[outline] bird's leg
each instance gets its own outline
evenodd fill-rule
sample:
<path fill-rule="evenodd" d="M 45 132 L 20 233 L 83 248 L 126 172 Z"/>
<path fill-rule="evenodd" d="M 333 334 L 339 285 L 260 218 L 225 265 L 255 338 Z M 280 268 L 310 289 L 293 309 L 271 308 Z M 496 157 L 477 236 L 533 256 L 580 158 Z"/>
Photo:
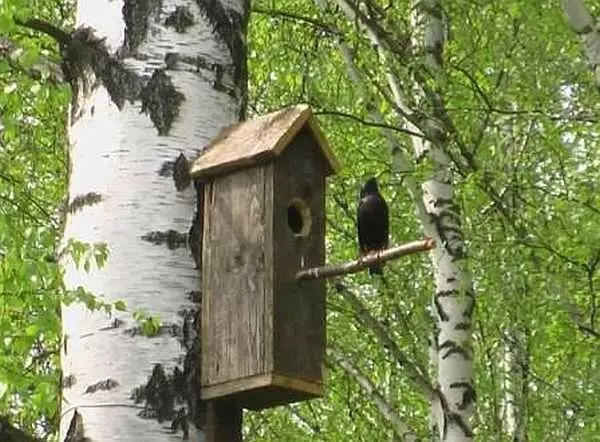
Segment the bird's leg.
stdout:
<path fill-rule="evenodd" d="M 366 256 L 368 256 L 369 251 L 361 248 L 359 251 L 358 255 L 357 260 L 359 263 L 363 263 L 362 262 Z"/>

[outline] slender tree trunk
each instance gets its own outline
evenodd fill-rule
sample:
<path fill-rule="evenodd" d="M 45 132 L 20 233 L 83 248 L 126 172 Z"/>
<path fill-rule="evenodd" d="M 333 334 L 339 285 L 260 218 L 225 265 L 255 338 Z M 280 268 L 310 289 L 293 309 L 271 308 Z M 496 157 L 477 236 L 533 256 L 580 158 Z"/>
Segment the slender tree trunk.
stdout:
<path fill-rule="evenodd" d="M 67 66 L 74 92 L 71 128 L 69 207 L 64 235 L 64 245 L 71 239 L 90 243 L 105 242 L 110 250 L 106 264 L 102 269 L 91 268 L 89 272 L 63 260 L 66 288 L 81 287 L 111 302 L 124 300 L 129 311 L 107 314 L 102 311 L 91 312 L 79 302 L 63 307 L 63 410 L 59 440 L 81 440 L 82 434 L 94 441 L 152 441 L 179 440 L 186 435 L 192 440 L 201 440 L 202 410 L 199 400 L 198 345 L 197 334 L 199 272 L 187 246 L 189 231 L 193 252 L 198 246 L 199 224 L 191 228 L 201 183 L 188 187 L 186 163 L 180 153 L 192 160 L 219 130 L 243 117 L 246 90 L 245 39 L 249 5 L 240 1 L 227 3 L 192 1 L 142 1 L 87 0 L 78 2 L 77 26 L 90 26 L 95 32 L 77 31 L 79 50 L 74 42 L 67 50 Z M 131 312 L 142 312 L 146 315 L 134 319 Z M 103 44 L 92 36 L 107 38 Z"/>
<path fill-rule="evenodd" d="M 600 89 L 600 31 L 594 18 L 586 6 L 584 0 L 562 0 L 563 10 L 570 24 L 574 31 L 579 37 L 586 53 L 589 63 L 591 71 L 594 73 L 596 86 Z"/>
<path fill-rule="evenodd" d="M 528 338 L 527 333 L 511 326 L 505 331 L 504 356 L 502 362 L 503 376 L 502 420 L 505 432 L 513 442 L 527 442 L 527 423 L 528 409 L 527 405 L 529 381 L 528 362 L 528 352 L 526 346 Z"/>
<path fill-rule="evenodd" d="M 436 241 L 437 246 L 431 253 L 436 290 L 432 302 L 437 324 L 431 344 L 432 366 L 437 373 L 437 394 L 432 397 L 432 432 L 439 435 L 439 440 L 456 442 L 474 440 L 471 420 L 474 410 L 475 393 L 473 376 L 472 317 L 475 301 L 470 272 L 466 265 L 466 250 L 458 207 L 454 201 L 450 158 L 447 153 L 449 129 L 442 98 L 438 93 L 436 84 L 426 88 L 422 81 L 417 80 L 421 93 L 421 99 L 426 99 L 433 112 L 420 127 L 425 137 L 412 137 L 415 153 L 419 161 L 427 160 L 432 166 L 432 175 L 422 186 L 422 198 L 428 216 L 422 220 L 425 232 Z M 447 29 L 441 0 L 429 0 L 416 4 L 415 26 L 426 54 L 425 64 L 430 75 L 438 82 L 443 81 L 443 52 Z"/>

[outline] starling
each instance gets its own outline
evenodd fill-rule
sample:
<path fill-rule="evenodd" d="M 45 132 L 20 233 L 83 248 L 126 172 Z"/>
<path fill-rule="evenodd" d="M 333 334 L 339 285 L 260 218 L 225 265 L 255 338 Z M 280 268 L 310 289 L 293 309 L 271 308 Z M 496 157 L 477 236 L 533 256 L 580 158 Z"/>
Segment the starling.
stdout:
<path fill-rule="evenodd" d="M 389 218 L 388 207 L 378 188 L 376 178 L 370 178 L 361 189 L 360 194 L 360 199 L 357 214 L 358 242 L 361 256 L 387 248 L 389 239 Z M 382 264 L 377 264 L 369 267 L 369 273 L 372 275 L 376 274 L 383 275 Z"/>

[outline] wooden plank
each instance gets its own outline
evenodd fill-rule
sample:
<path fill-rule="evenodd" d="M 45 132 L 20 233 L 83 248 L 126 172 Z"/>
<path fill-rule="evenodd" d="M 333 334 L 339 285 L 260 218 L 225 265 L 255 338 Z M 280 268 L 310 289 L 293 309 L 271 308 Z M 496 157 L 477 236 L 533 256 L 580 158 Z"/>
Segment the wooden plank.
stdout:
<path fill-rule="evenodd" d="M 265 203 L 265 167 L 261 166 L 220 177 L 209 185 L 210 193 L 206 199 L 204 250 L 206 260 L 203 265 L 203 275 L 204 285 L 202 319 L 203 337 L 202 360 L 202 385 L 207 386 L 229 380 L 241 378 L 266 372 L 264 338 L 266 328 L 272 329 L 265 322 L 264 306 L 265 302 L 265 227 L 270 220 L 266 220 Z"/>
<path fill-rule="evenodd" d="M 239 406 L 253 410 L 258 410 L 321 397 L 323 396 L 323 384 L 312 380 L 277 374 L 269 374 L 232 381 L 202 389 L 202 400 L 207 401 L 217 399 L 234 399 Z"/>
<path fill-rule="evenodd" d="M 226 128 L 214 139 L 201 156 L 194 161 L 191 168 L 191 175 L 195 178 L 205 178 L 222 174 L 261 163 L 272 159 L 281 154 L 303 127 L 307 127 L 311 132 L 328 164 L 327 175 L 337 172 L 340 166 L 308 105 L 303 104 L 293 106 L 247 121 L 238 123 Z"/>
<path fill-rule="evenodd" d="M 267 374 L 252 376 L 246 378 L 229 381 L 203 388 L 201 392 L 201 400 L 210 400 L 223 397 L 242 392 L 250 392 L 256 389 L 256 397 L 260 396 L 262 389 L 266 390 L 271 387 L 279 387 L 283 390 L 288 390 L 292 393 L 296 393 L 300 394 L 305 393 L 310 397 L 314 397 L 321 396 L 323 392 L 323 386 L 322 382 L 276 373 L 271 373 Z"/>
<path fill-rule="evenodd" d="M 274 281 L 274 251 L 275 243 L 273 233 L 273 219 L 275 211 L 274 204 L 274 175 L 275 163 L 264 164 L 264 172 L 265 224 L 264 238 L 265 268 L 264 280 L 265 288 L 263 327 L 264 331 L 264 365 L 265 373 L 271 373 L 274 369 L 273 349 L 274 343 L 273 311 Z"/>
<path fill-rule="evenodd" d="M 274 185 L 277 190 L 274 205 L 277 211 L 274 215 L 275 270 L 274 297 L 274 357 L 276 373 L 285 373 L 299 377 L 308 378 L 318 382 L 322 381 L 322 367 L 325 351 L 325 307 L 326 287 L 324 281 L 297 281 L 295 277 L 297 272 L 304 268 L 323 265 L 325 261 L 325 175 L 326 161 L 320 154 L 310 132 L 304 129 L 276 162 Z M 302 199 L 309 209 L 311 218 L 311 229 L 307 237 L 295 235 L 290 228 L 287 221 L 287 209 L 289 204 L 296 199 Z"/>

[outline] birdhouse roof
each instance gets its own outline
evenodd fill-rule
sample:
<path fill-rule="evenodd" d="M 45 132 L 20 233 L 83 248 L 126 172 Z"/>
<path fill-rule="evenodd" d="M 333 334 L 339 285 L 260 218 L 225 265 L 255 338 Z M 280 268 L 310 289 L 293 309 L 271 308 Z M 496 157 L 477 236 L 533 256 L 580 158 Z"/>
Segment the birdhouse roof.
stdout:
<path fill-rule="evenodd" d="M 255 119 L 235 124 L 224 129 L 211 142 L 206 149 L 193 163 L 191 169 L 191 175 L 195 178 L 204 178 L 218 175 L 272 160 L 281 154 L 299 132 L 305 127 L 310 131 L 329 167 L 328 175 L 337 172 L 340 166 L 329 146 L 309 106 L 302 104 L 285 108 L 278 111 L 261 116 Z"/>

